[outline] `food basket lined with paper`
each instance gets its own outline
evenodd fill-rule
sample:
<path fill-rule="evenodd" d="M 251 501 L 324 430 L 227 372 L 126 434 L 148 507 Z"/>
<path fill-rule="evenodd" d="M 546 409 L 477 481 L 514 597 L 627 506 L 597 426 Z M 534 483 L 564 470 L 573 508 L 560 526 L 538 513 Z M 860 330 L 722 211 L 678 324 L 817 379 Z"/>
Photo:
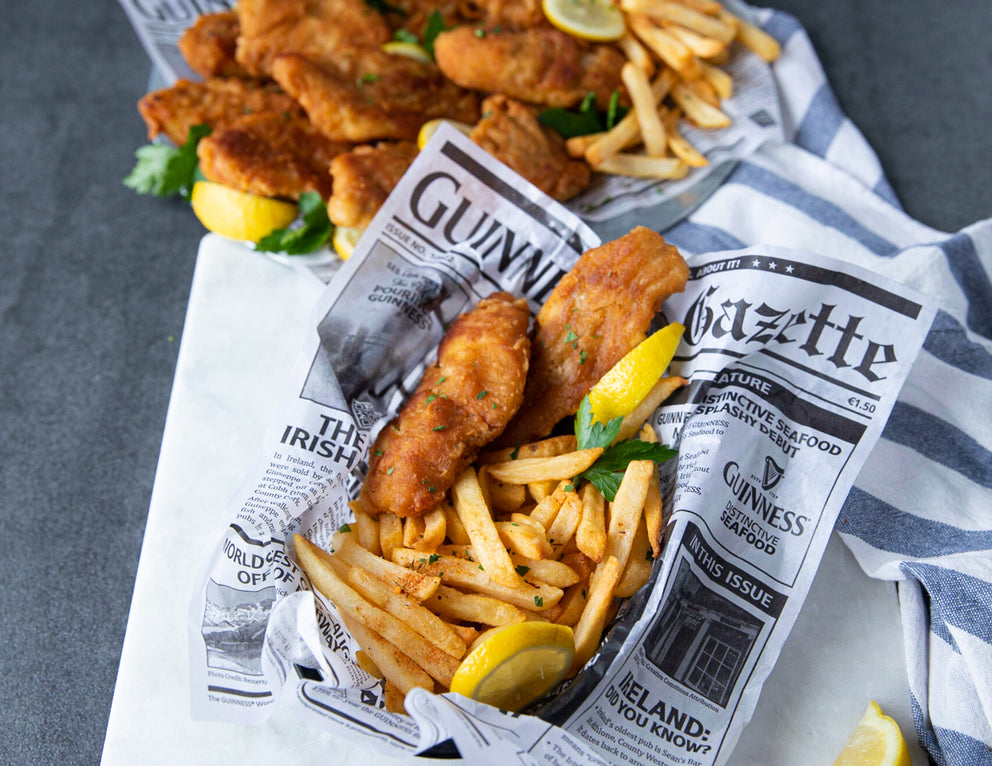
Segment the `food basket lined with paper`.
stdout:
<path fill-rule="evenodd" d="M 423 488 L 438 499 L 398 525 L 370 504 L 388 493 L 395 467 L 410 470 L 413 461 L 393 462 L 396 435 L 457 425 L 429 419 L 433 401 L 465 395 L 430 373 L 446 329 L 469 309 L 504 291 L 539 310 L 582 254 L 596 249 L 597 238 L 579 219 L 496 164 L 459 132 L 445 127 L 438 132 L 387 201 L 355 253 L 326 288 L 285 402 L 254 467 L 228 511 L 230 524 L 206 567 L 189 612 L 194 708 L 202 716 L 258 721 L 279 694 L 324 728 L 374 741 L 393 753 L 425 752 L 451 738 L 467 760 L 522 752 L 535 759 L 619 762 L 627 757 L 718 764 L 731 750 L 802 602 L 842 501 L 879 433 L 932 318 L 933 308 L 914 294 L 869 274 L 808 253 L 763 247 L 690 259 L 685 291 L 667 298 L 656 321 L 686 326 L 669 372 L 689 382 L 649 415 L 645 439 L 677 447 L 678 457 L 661 464 L 640 460 L 666 508 L 665 547 L 647 534 L 644 493 L 625 522 L 623 476 L 603 530 L 625 528 L 624 557 L 605 555 L 595 565 L 587 547 L 567 548 L 584 516 L 561 510 L 582 498 L 587 461 L 548 475 L 526 472 L 550 459 L 516 454 L 517 442 L 454 470 L 451 514 L 439 486 Z M 556 688 L 509 723 L 507 713 L 460 694 L 431 694 L 448 687 L 469 647 L 503 618 L 472 613 L 460 600 L 525 592 L 514 607 L 516 624 L 551 625 L 570 612 L 578 651 Z M 455 606 L 434 611 L 452 654 L 381 615 L 415 612 L 439 593 Z M 597 334 L 577 318 L 560 326 L 561 358 L 575 371 L 595 362 Z M 585 607 L 561 604 L 582 555 L 599 575 L 573 594 Z M 613 597 L 622 574 L 651 557 L 653 566 L 639 568 L 644 586 Z M 427 410 L 384 425 L 408 399 Z M 529 556 L 509 531 L 514 523 L 531 529 Z M 499 504 L 510 511 L 501 531 L 483 509 Z M 479 369 L 463 352 L 471 343 L 456 347 L 454 369 Z M 488 383 L 471 389 L 473 403 L 492 405 Z M 378 495 L 359 491 L 376 470 L 385 487 Z M 398 542 L 387 559 L 381 555 L 387 525 Z M 396 678 L 405 679 L 404 713 L 397 713 Z M 632 308 L 636 298 L 613 295 L 612 302 Z M 414 673 L 396 676 L 388 658 Z M 582 291 L 564 311 L 584 308 Z M 854 390 L 866 405 L 850 404 Z"/>

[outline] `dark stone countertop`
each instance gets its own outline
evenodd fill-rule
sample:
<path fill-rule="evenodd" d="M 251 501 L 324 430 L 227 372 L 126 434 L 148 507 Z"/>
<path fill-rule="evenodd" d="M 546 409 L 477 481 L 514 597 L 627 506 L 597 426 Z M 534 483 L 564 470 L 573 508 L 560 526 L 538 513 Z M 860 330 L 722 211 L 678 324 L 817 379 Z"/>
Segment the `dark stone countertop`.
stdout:
<path fill-rule="evenodd" d="M 2 531 L 0 621 L 0 764 L 91 764 L 99 762 L 201 228 L 183 203 L 139 197 L 121 184 L 146 133 L 134 106 L 148 83 L 149 63 L 119 4 L 110 0 L 88 3 L 44 0 L 6 4 L 0 31 L 4 63 L 0 84 L 0 217 L 7 235 L 0 256 L 0 527 Z M 779 0 L 771 4 L 795 14 L 805 25 L 843 108 L 877 151 L 896 192 L 909 214 L 938 229 L 953 231 L 992 214 L 992 18 L 985 0 L 959 0 L 954 3 Z"/>

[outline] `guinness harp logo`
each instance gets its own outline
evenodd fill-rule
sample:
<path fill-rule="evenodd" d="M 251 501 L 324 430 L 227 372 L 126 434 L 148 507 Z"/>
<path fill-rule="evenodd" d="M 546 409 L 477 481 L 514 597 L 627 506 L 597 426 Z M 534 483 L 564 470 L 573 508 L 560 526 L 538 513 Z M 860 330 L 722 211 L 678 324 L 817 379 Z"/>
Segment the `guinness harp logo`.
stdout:
<path fill-rule="evenodd" d="M 784 469 L 780 466 L 770 457 L 766 456 L 763 473 L 761 481 L 763 489 L 767 491 L 775 487 L 784 475 Z"/>

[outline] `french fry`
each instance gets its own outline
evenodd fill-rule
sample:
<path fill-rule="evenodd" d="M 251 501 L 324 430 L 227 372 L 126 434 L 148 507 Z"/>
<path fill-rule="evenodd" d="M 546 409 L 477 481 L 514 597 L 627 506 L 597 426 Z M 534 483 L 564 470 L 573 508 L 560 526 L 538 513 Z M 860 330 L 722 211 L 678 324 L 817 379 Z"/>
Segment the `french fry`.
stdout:
<path fill-rule="evenodd" d="M 596 567 L 598 563 L 577 549 L 564 551 L 558 560 L 574 571 L 579 575 L 580 580 L 586 580 Z"/>
<path fill-rule="evenodd" d="M 520 458 L 543 457 L 550 457 L 576 451 L 576 436 L 569 434 L 551 437 L 516 447 L 499 449 L 481 453 L 475 462 L 480 466 L 495 463 L 502 463 Z"/>
<path fill-rule="evenodd" d="M 553 550 L 552 556 L 560 555 L 560 551 L 573 537 L 582 517 L 582 502 L 580 496 L 573 490 L 563 492 L 564 498 L 558 513 L 547 530 L 547 536 Z"/>
<path fill-rule="evenodd" d="M 502 543 L 514 553 L 532 559 L 542 559 L 549 558 L 552 554 L 552 548 L 544 528 L 537 524 L 529 523 L 529 517 L 525 517 L 528 521 L 519 520 L 501 521 L 496 522 L 496 528 Z"/>
<path fill-rule="evenodd" d="M 661 27 L 674 36 L 688 48 L 697 58 L 708 59 L 721 55 L 726 49 L 726 43 L 714 38 L 705 36 L 674 22 L 664 22 Z M 699 62 L 700 68 L 703 62 Z"/>
<path fill-rule="evenodd" d="M 667 145 L 664 128 L 660 119 L 655 101 L 647 75 L 641 68 L 629 61 L 622 66 L 621 77 L 631 99 L 644 145 L 649 156 L 660 157 L 666 153 Z"/>
<path fill-rule="evenodd" d="M 586 483 L 580 491 L 582 512 L 581 519 L 575 534 L 576 545 L 582 553 L 597 562 L 601 561 L 606 547 L 607 538 L 605 526 L 605 499 L 600 491 L 592 483 Z"/>
<path fill-rule="evenodd" d="M 737 27 L 736 39 L 766 61 L 771 62 L 777 59 L 781 52 L 781 47 L 777 40 L 763 30 L 744 20 L 722 7 L 717 17 L 727 23 L 736 23 Z"/>
<path fill-rule="evenodd" d="M 704 128 L 721 128 L 729 126 L 731 122 L 730 118 L 718 108 L 708 103 L 683 83 L 677 83 L 672 89 L 670 94 L 673 100 L 683 111 L 687 119 L 699 127 Z"/>
<path fill-rule="evenodd" d="M 684 82 L 685 87 L 690 90 L 703 101 L 712 106 L 719 109 L 720 105 L 720 99 L 717 93 L 713 87 L 705 78 L 701 77 L 695 80 Z"/>
<path fill-rule="evenodd" d="M 560 510 L 565 498 L 565 488 L 572 484 L 572 478 L 567 478 L 558 483 L 552 492 L 538 502 L 536 506 L 532 509 L 528 517 L 530 521 L 541 526 L 546 530 L 550 527 Z M 516 515 L 510 517 L 516 519 Z"/>
<path fill-rule="evenodd" d="M 370 655 L 366 650 L 362 649 L 355 652 L 355 661 L 358 666 L 370 675 L 379 679 L 383 679 L 384 675 Z"/>
<path fill-rule="evenodd" d="M 647 582 L 650 576 L 654 558 L 643 515 L 638 523 L 632 544 L 630 555 L 614 591 L 614 595 L 619 598 L 626 598 L 631 596 Z"/>
<path fill-rule="evenodd" d="M 676 376 L 662 377 L 636 407 L 633 411 L 624 417 L 614 444 L 629 439 L 640 429 L 647 419 L 657 408 L 664 401 L 678 389 L 688 383 L 686 379 Z"/>
<path fill-rule="evenodd" d="M 649 157 L 642 155 L 627 154 L 623 153 L 614 155 L 595 165 L 594 169 L 600 172 L 633 177 L 650 178 L 674 180 L 685 177 L 689 170 L 689 166 L 678 158 L 664 157 Z"/>
<path fill-rule="evenodd" d="M 602 453 L 602 448 L 596 447 L 550 457 L 522 458 L 512 461 L 492 464 L 488 468 L 490 475 L 497 479 L 508 483 L 525 484 L 532 482 L 569 479 L 581 473 L 594 463 Z"/>
<path fill-rule="evenodd" d="M 446 535 L 446 520 L 443 508 L 439 506 L 420 517 L 407 517 L 403 523 L 403 545 L 417 550 L 432 551 L 442 544 Z"/>
<path fill-rule="evenodd" d="M 700 12 L 710 15 L 718 15 L 723 7 L 718 0 L 678 0 L 681 4 Z"/>
<path fill-rule="evenodd" d="M 383 558 L 389 559 L 392 549 L 403 545 L 403 524 L 402 519 L 393 513 L 383 513 L 378 517 L 379 529 L 380 552 Z"/>
<path fill-rule="evenodd" d="M 350 565 L 364 569 L 388 584 L 399 588 L 418 601 L 422 601 L 435 592 L 441 581 L 439 577 L 407 569 L 390 561 L 370 553 L 359 545 L 351 534 L 338 536 L 342 543 L 336 547 L 335 557 Z M 418 551 L 418 555 L 424 555 Z"/>
<path fill-rule="evenodd" d="M 527 500 L 527 490 L 525 486 L 497 481 L 489 476 L 489 495 L 492 509 L 500 513 L 511 513 L 519 510 Z M 479 472 L 480 480 L 488 473 L 483 466 Z"/>
<path fill-rule="evenodd" d="M 361 501 L 357 499 L 348 503 L 355 517 L 355 522 L 360 544 L 375 555 L 381 554 L 378 523 L 365 509 Z"/>
<path fill-rule="evenodd" d="M 663 507 L 660 489 L 660 482 L 657 469 L 652 474 L 645 500 L 643 514 L 646 532 L 652 552 L 652 558 L 658 558 L 661 554 L 661 541 L 664 523 L 663 514 Z M 643 441 L 652 442 L 657 442 L 657 437 L 652 427 L 646 424 L 642 429 L 640 437 Z"/>
<path fill-rule="evenodd" d="M 515 554 L 511 556 L 516 569 L 531 580 L 536 581 L 562 589 L 570 587 L 581 579 L 577 572 L 564 563 L 551 559 L 533 559 Z"/>
<path fill-rule="evenodd" d="M 470 646 L 477 638 L 480 631 L 472 626 L 466 625 L 450 624 L 449 626 L 460 636 L 467 646 Z"/>
<path fill-rule="evenodd" d="M 630 555 L 637 526 L 641 518 L 651 476 L 656 470 L 654 462 L 649 460 L 629 462 L 614 500 L 610 505 L 611 515 L 607 535 L 607 544 L 603 559 L 612 557 L 616 559 L 622 571 Z"/>
<path fill-rule="evenodd" d="M 703 155 L 683 136 L 675 130 L 670 129 L 666 131 L 666 137 L 668 142 L 668 146 L 672 153 L 690 167 L 703 167 L 709 164 L 708 159 Z"/>
<path fill-rule="evenodd" d="M 646 48 L 627 30 L 622 37 L 616 43 L 630 62 L 641 69 L 650 77 L 656 69 L 654 61 Z"/>
<path fill-rule="evenodd" d="M 721 99 L 728 99 L 732 97 L 734 88 L 732 77 L 720 67 L 706 61 L 700 62 L 701 72 L 701 76 L 710 84 Z"/>
<path fill-rule="evenodd" d="M 635 144 L 641 135 L 636 113 L 631 112 L 626 115 L 610 130 L 603 134 L 587 148 L 585 155 L 587 162 L 594 167 L 600 164 L 610 157 Z M 664 68 L 652 82 L 651 87 L 656 105 L 665 97 L 676 80 L 674 72 L 670 69 Z"/>
<path fill-rule="evenodd" d="M 546 499 L 549 495 L 553 493 L 558 483 L 554 480 L 545 480 L 547 481 L 531 482 L 527 483 L 526 488 L 528 493 L 533 501 L 539 503 Z"/>
<path fill-rule="evenodd" d="M 681 75 L 684 79 L 693 79 L 699 75 L 698 61 L 690 49 L 677 38 L 657 25 L 653 20 L 646 15 L 635 12 L 628 14 L 628 26 L 641 42 L 659 56 L 662 61 Z"/>
<path fill-rule="evenodd" d="M 342 619 L 347 629 L 381 672 L 396 688 L 404 694 L 414 688 L 423 688 L 433 692 L 435 685 L 433 679 L 406 655 L 384 638 L 376 634 L 351 617 L 342 615 Z"/>
<path fill-rule="evenodd" d="M 453 505 L 447 497 L 441 506 L 445 515 L 447 536 L 450 541 L 457 544 L 470 544 L 470 539 Z"/>
<path fill-rule="evenodd" d="M 412 660 L 436 680 L 447 687 L 458 665 L 458 661 L 396 618 L 364 598 L 341 579 L 329 561 L 331 556 L 300 535 L 295 535 L 294 540 L 297 556 L 315 588 L 332 601 L 340 614 L 360 623 L 374 633 L 380 635 Z M 384 674 L 388 672 L 378 656 L 373 653 L 373 658 Z M 356 542 L 350 547 L 368 554 Z"/>
<path fill-rule="evenodd" d="M 600 138 L 606 135 L 606 131 L 600 132 L 587 134 L 568 138 L 565 143 L 566 151 L 571 158 L 576 159 L 584 158 L 587 148 Z"/>
<path fill-rule="evenodd" d="M 495 626 L 511 624 L 524 621 L 525 616 L 522 610 L 506 602 L 489 596 L 472 593 L 464 593 L 452 587 L 442 585 L 434 595 L 424 603 L 442 618 Z"/>
<path fill-rule="evenodd" d="M 507 587 L 493 581 L 484 569 L 484 565 L 453 556 L 433 555 L 429 559 L 419 552 L 404 548 L 400 548 L 393 551 L 394 562 L 402 566 L 416 567 L 420 573 L 440 576 L 445 585 L 497 598 L 517 607 L 539 611 L 555 605 L 560 599 L 563 593 L 561 589 L 539 583 L 532 583 L 524 579 L 524 586 L 517 588 Z"/>
<path fill-rule="evenodd" d="M 566 625 L 575 626 L 580 619 L 588 598 L 588 583 L 586 579 L 568 588 L 558 606 L 560 610 L 555 622 Z"/>
<path fill-rule="evenodd" d="M 620 578 L 621 567 L 617 559 L 611 555 L 602 561 L 591 578 L 586 600 L 581 616 L 574 627 L 575 653 L 570 675 L 574 676 L 592 657 L 600 641 L 606 622 L 615 587 Z"/>
<path fill-rule="evenodd" d="M 435 614 L 427 608 L 405 594 L 395 592 L 391 587 L 364 570 L 356 567 L 351 567 L 346 576 L 347 584 L 356 590 L 360 595 L 403 622 L 429 641 L 457 659 L 465 656 L 466 644 Z"/>
<path fill-rule="evenodd" d="M 476 472 L 470 467 L 461 473 L 456 479 L 451 489 L 451 495 L 458 515 L 469 536 L 476 556 L 494 582 L 509 588 L 521 588 L 524 582 L 516 571 L 509 555 L 503 545 L 492 518 L 491 512 L 485 503 Z"/>
<path fill-rule="evenodd" d="M 654 19 L 673 22 L 706 37 L 715 39 L 726 45 L 734 40 L 738 26 L 735 19 L 726 19 L 719 15 L 713 16 L 678 3 L 665 0 L 621 0 L 621 10 L 648 15 Z"/>
<path fill-rule="evenodd" d="M 405 694 L 399 689 L 397 685 L 387 679 L 384 685 L 384 706 L 387 712 L 398 714 L 405 714 Z"/>

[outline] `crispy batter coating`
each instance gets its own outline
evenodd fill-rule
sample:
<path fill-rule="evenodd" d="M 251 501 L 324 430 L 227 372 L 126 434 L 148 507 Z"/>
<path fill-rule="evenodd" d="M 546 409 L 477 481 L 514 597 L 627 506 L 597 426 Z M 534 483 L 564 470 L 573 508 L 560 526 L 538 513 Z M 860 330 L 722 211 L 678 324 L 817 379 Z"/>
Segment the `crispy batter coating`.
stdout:
<path fill-rule="evenodd" d="M 404 517 L 421 515 L 437 505 L 458 474 L 473 461 L 479 449 L 499 434 L 521 403 L 531 346 L 528 338 L 529 312 L 525 299 L 516 299 L 507 293 L 497 293 L 481 301 L 474 309 L 455 319 L 439 346 L 437 362 L 426 371 L 416 391 L 404 405 L 397 417 L 380 432 L 371 450 L 369 472 L 362 488 L 362 501 L 371 513 L 392 512 Z"/>
<path fill-rule="evenodd" d="M 239 190 L 264 196 L 298 199 L 302 192 L 315 191 L 326 201 L 332 190 L 332 179 L 328 168 L 334 157 L 352 148 L 352 144 L 332 141 L 316 131 L 305 117 L 271 113 L 244 116 L 229 127 L 223 128 L 202 139 L 197 147 L 200 169 L 208 179 Z"/>
<path fill-rule="evenodd" d="M 257 81 L 232 78 L 212 78 L 203 82 L 180 80 L 173 85 L 147 94 L 138 101 L 138 108 L 147 125 L 149 140 L 162 133 L 179 146 L 184 143 L 190 128 L 198 124 L 204 124 L 215 130 L 232 125 L 247 114 L 265 113 L 287 115 L 291 118 L 304 118 L 305 114 L 296 102 L 273 84 L 264 84 Z"/>
<path fill-rule="evenodd" d="M 410 141 L 382 142 L 375 146 L 361 145 L 348 152 L 337 155 L 330 163 L 330 175 L 333 179 L 333 192 L 327 202 L 328 217 L 337 226 L 365 228 L 418 154 L 417 144 Z"/>
<path fill-rule="evenodd" d="M 391 39 L 390 29 L 381 15 L 363 0 L 238 0 L 237 9 L 241 32 L 237 43 L 236 58 L 252 74 L 259 77 L 270 75 L 272 61 L 278 56 L 285 53 L 332 57 L 338 49 L 347 46 L 377 46 Z"/>
<path fill-rule="evenodd" d="M 234 59 L 240 27 L 237 15 L 234 10 L 200 15 L 192 26 L 186 29 L 178 41 L 178 48 L 191 69 L 204 78 L 219 76 L 228 77 L 249 77 L 249 73 Z"/>
<path fill-rule="evenodd" d="M 465 4 L 472 6 L 477 12 L 475 16 L 482 16 L 489 27 L 496 27 L 519 30 L 532 27 L 548 25 L 540 0 L 475 0 Z M 467 12 L 465 15 L 472 19 L 472 14 Z"/>
<path fill-rule="evenodd" d="M 333 140 L 365 142 L 383 139 L 414 139 L 423 122 L 436 117 L 444 117 L 474 124 L 479 115 L 478 97 L 448 81 L 434 64 L 422 62 L 406 56 L 389 54 L 377 48 L 350 48 L 337 52 L 332 58 L 317 60 L 294 54 L 282 55 L 273 61 L 272 72 L 277 82 L 301 103 L 316 127 Z"/>
<path fill-rule="evenodd" d="M 582 399 L 596 382 L 619 360 L 645 338 L 651 322 L 664 300 L 672 294 L 683 290 L 689 275 L 688 267 L 676 248 L 666 243 L 661 235 L 644 227 L 637 227 L 625 236 L 585 252 L 556 286 L 536 317 L 530 372 L 523 405 L 497 442 L 497 446 L 510 446 L 535 440 L 550 433 L 559 420 L 576 412 Z"/>
<path fill-rule="evenodd" d="M 435 57 L 443 74 L 461 87 L 491 93 L 499 93 L 527 102 L 551 106 L 568 107 L 578 104 L 590 92 L 595 93 L 598 107 L 607 109 L 612 92 L 619 89 L 625 95 L 620 75 L 625 59 L 618 49 L 608 45 L 583 43 L 558 29 L 547 27 L 532 28 L 521 31 L 496 31 L 491 28 L 480 29 L 464 26 L 440 34 L 435 41 Z"/>
<path fill-rule="evenodd" d="M 589 182 L 591 173 L 588 164 L 582 160 L 574 160 L 567 154 L 563 137 L 537 120 L 534 108 L 501 95 L 486 98 L 482 106 L 483 117 L 469 135 L 473 141 L 550 196 L 560 201 L 568 200 L 584 190 Z"/>

